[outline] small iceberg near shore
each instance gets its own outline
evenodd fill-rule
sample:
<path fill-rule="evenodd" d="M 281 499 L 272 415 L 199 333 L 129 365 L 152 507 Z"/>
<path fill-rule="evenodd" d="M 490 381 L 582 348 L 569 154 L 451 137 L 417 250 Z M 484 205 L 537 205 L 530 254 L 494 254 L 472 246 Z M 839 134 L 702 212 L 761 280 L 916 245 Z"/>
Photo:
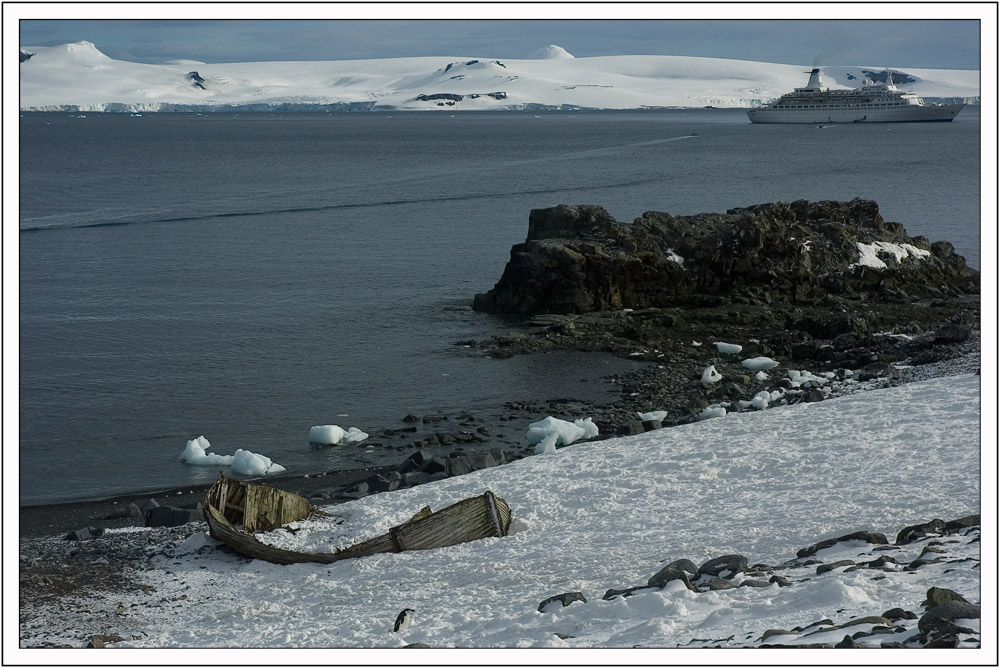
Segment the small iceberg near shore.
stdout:
<path fill-rule="evenodd" d="M 351 427 L 346 431 L 337 425 L 319 425 L 311 427 L 309 435 L 309 442 L 312 444 L 325 445 L 335 445 L 342 442 L 347 443 L 362 442 L 370 436 L 356 427 Z"/>
<path fill-rule="evenodd" d="M 188 440 L 184 449 L 179 458 L 181 460 L 188 464 L 198 466 L 206 466 L 231 465 L 234 458 L 232 455 L 221 455 L 214 453 L 208 453 L 207 451 L 211 446 L 210 442 L 202 435 L 194 439 Z"/>
<path fill-rule="evenodd" d="M 201 466 L 230 466 L 232 474 L 249 476 L 279 473 L 285 471 L 285 467 L 275 463 L 268 457 L 239 448 L 234 455 L 222 455 L 206 452 L 212 446 L 208 440 L 202 435 L 194 439 L 187 441 L 185 448 L 178 459 L 190 465 Z"/>

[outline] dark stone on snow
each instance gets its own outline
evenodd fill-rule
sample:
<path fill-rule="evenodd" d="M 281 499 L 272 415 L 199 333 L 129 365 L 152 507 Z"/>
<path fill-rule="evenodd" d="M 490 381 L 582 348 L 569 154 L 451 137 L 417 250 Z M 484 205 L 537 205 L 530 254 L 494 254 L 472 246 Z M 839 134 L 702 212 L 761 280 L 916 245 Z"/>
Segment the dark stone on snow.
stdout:
<path fill-rule="evenodd" d="M 845 635 L 841 641 L 834 645 L 834 648 L 858 648 L 863 647 L 855 642 L 854 638 L 850 635 Z"/>
<path fill-rule="evenodd" d="M 976 526 L 980 526 L 981 522 L 979 513 L 950 521 L 945 524 L 945 530 L 950 533 L 955 532 L 962 528 L 966 528 Z"/>
<path fill-rule="evenodd" d="M 819 565 L 816 570 L 817 575 L 823 574 L 844 566 L 850 566 L 855 564 L 855 562 L 851 560 L 840 560 L 838 561 Z"/>
<path fill-rule="evenodd" d="M 719 578 L 713 580 L 708 584 L 709 590 L 713 591 L 717 591 L 721 590 L 732 589 L 736 587 L 732 583 L 725 579 Z"/>
<path fill-rule="evenodd" d="M 680 580 L 688 589 L 695 592 L 699 591 L 696 586 L 692 584 L 690 574 L 681 568 L 673 567 L 668 566 L 650 577 L 647 584 L 648 586 L 663 587 L 669 582 L 676 580 Z"/>
<path fill-rule="evenodd" d="M 729 579 L 738 573 L 746 572 L 747 568 L 747 561 L 745 557 L 741 555 L 726 555 L 709 560 L 700 566 L 698 571 L 699 575 L 707 575 Z M 727 575 L 721 574 L 728 571 Z"/>
<path fill-rule="evenodd" d="M 742 587 L 754 587 L 756 588 L 769 587 L 771 583 L 760 580 L 746 579 L 741 582 L 739 586 Z"/>
<path fill-rule="evenodd" d="M 565 607 L 576 601 L 587 602 L 587 600 L 581 592 L 569 592 L 554 596 L 542 601 L 538 607 L 538 612 L 546 612 L 546 608 L 552 604 L 558 602 L 562 605 L 558 607 Z"/>
<path fill-rule="evenodd" d="M 895 621 L 904 619 L 908 620 L 917 619 L 917 615 L 910 611 L 905 610 L 901 608 L 894 608 L 884 612 L 881 616 L 891 621 Z"/>
<path fill-rule="evenodd" d="M 636 435 L 639 434 L 644 433 L 645 430 L 643 422 L 636 420 L 626 422 L 618 427 L 616 434 L 622 436 Z"/>
<path fill-rule="evenodd" d="M 772 575 L 768 582 L 777 583 L 779 587 L 785 587 L 793 585 L 788 579 L 782 576 L 776 575 Z"/>
<path fill-rule="evenodd" d="M 658 590 L 663 587 L 647 586 L 637 586 L 623 589 L 618 589 L 610 588 L 602 597 L 603 600 L 611 600 L 619 596 L 626 597 L 626 598 L 633 595 L 638 592 L 650 590 Z"/>
<path fill-rule="evenodd" d="M 926 608 L 930 609 L 951 601 L 956 601 L 964 603 L 969 603 L 966 599 L 956 592 L 949 589 L 936 587 L 932 587 L 927 591 L 926 600 L 921 604 Z"/>
<path fill-rule="evenodd" d="M 939 535 L 945 532 L 945 524 L 943 520 L 937 519 L 920 524 L 908 526 L 901 530 L 897 535 L 895 542 L 896 545 L 908 544 L 928 535 Z"/>
<path fill-rule="evenodd" d="M 115 634 L 110 635 L 92 635 L 90 638 L 86 648 L 105 648 L 107 644 L 122 642 L 124 638 Z"/>
<path fill-rule="evenodd" d="M 959 626 L 953 622 L 957 619 L 979 619 L 981 614 L 979 605 L 975 605 L 964 601 L 950 600 L 931 608 L 918 619 L 918 629 L 923 636 L 938 637 L 963 633 L 973 633 L 972 629 Z"/>
<path fill-rule="evenodd" d="M 884 534 L 861 531 L 835 538 L 822 541 L 810 547 L 801 549 L 796 554 L 797 558 L 802 558 L 810 556 L 821 550 L 832 546 L 839 542 L 844 542 L 858 540 L 873 544 L 889 544 Z"/>

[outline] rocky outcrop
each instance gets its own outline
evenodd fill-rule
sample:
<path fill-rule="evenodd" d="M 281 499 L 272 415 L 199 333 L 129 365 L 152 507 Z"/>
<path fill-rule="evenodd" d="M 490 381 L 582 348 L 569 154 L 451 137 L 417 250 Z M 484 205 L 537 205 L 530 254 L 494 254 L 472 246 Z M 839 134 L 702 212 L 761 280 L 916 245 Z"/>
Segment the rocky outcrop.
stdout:
<path fill-rule="evenodd" d="M 515 314 L 557 313 L 561 314 L 611 310 L 716 305 L 722 298 L 745 303 L 814 303 L 832 295 L 883 300 L 946 297 L 979 293 L 979 273 L 969 268 L 948 242 L 931 242 L 922 237 L 909 237 L 901 224 L 883 221 L 875 201 L 858 198 L 849 202 L 780 202 L 730 210 L 723 214 L 680 216 L 648 211 L 630 224 L 618 222 L 601 206 L 580 205 L 531 210 L 526 242 L 512 246 L 510 259 L 497 285 L 487 293 L 475 295 L 474 310 Z"/>

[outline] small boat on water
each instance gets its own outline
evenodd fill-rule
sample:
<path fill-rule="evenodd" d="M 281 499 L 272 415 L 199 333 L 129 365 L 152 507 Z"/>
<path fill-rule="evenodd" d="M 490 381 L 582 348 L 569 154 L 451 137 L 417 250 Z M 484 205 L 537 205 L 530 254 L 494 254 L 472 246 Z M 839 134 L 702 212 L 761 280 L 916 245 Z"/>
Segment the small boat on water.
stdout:
<path fill-rule="evenodd" d="M 304 552 L 272 546 L 254 536 L 255 532 L 270 531 L 292 522 L 316 515 L 333 518 L 330 514 L 316 508 L 304 498 L 292 493 L 220 475 L 219 479 L 207 492 L 203 510 L 211 536 L 245 555 L 279 564 L 304 563 L 328 563 L 380 553 L 440 548 L 489 537 L 507 536 L 511 520 L 510 508 L 505 500 L 487 490 L 483 495 L 467 498 L 434 513 L 427 506 L 406 522 L 390 529 L 388 533 L 331 553 Z"/>
<path fill-rule="evenodd" d="M 828 89 L 823 84 L 820 68 L 813 68 L 806 86 L 785 94 L 768 104 L 748 110 L 748 118 L 753 123 L 794 124 L 952 121 L 966 105 L 962 104 L 943 105 L 927 103 L 911 91 L 902 91 L 894 85 L 891 70 L 886 70 L 884 82 L 877 83 L 865 78 L 863 85 L 854 89 Z"/>

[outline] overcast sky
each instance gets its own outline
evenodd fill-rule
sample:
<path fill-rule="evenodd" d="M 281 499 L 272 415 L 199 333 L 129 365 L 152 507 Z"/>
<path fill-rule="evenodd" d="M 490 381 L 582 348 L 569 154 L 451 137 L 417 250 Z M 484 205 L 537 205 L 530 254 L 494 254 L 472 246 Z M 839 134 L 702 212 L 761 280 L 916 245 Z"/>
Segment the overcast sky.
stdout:
<path fill-rule="evenodd" d="M 978 70 L 980 61 L 980 23 L 976 20 L 871 20 L 861 18 L 830 20 L 309 20 L 20 20 L 20 44 L 43 47 L 87 39 L 112 58 L 153 64 L 177 58 L 214 62 L 365 59 L 416 56 L 450 56 L 519 59 L 553 43 L 578 57 L 616 55 L 672 55 L 712 57 L 806 65 L 855 65 Z M 866 4 L 832 6 L 835 16 L 865 16 Z M 647 5 L 650 17 L 663 16 L 662 5 Z M 187 11 L 197 14 L 197 4 Z M 511 5 L 512 14 L 520 5 Z"/>

